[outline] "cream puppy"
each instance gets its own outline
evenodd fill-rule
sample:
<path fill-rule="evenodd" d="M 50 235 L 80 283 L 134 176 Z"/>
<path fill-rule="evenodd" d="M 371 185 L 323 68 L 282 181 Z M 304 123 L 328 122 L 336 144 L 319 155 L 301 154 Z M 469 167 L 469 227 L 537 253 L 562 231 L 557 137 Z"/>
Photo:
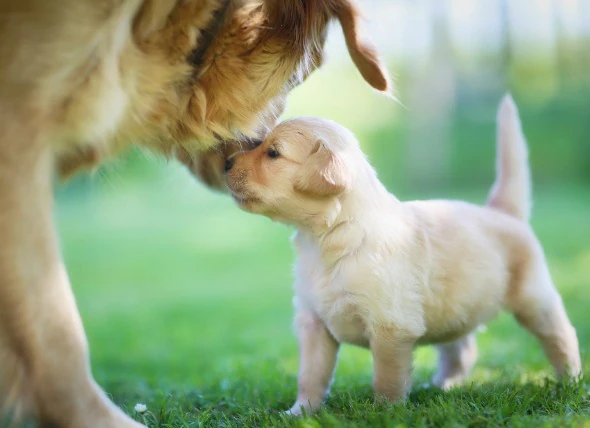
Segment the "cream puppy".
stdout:
<path fill-rule="evenodd" d="M 577 337 L 551 279 L 542 249 L 528 223 L 531 188 L 526 147 L 515 104 L 507 95 L 498 110 L 497 178 L 485 208 L 460 201 L 441 200 L 401 202 L 387 191 L 366 159 L 352 133 L 335 123 L 325 120 L 308 118 L 289 120 L 276 127 L 258 148 L 232 156 L 226 163 L 227 184 L 240 208 L 298 227 L 293 241 L 297 254 L 295 290 L 296 324 L 300 347 L 299 393 L 290 413 L 317 411 L 329 390 L 340 343 L 349 343 L 371 349 L 374 361 L 373 385 L 377 394 L 389 400 L 403 400 L 411 384 L 412 351 L 419 344 L 438 344 L 439 368 L 432 382 L 445 389 L 462 382 L 476 361 L 474 328 L 489 321 L 503 308 L 513 313 L 519 323 L 536 336 L 558 375 L 579 376 L 581 368 Z"/>

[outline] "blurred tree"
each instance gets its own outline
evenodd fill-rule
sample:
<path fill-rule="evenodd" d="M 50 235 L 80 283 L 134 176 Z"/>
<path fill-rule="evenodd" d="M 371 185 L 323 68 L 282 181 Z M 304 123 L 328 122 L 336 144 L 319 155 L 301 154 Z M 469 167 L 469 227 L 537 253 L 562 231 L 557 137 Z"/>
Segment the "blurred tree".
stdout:
<path fill-rule="evenodd" d="M 433 38 L 429 56 L 418 70 L 409 73 L 407 94 L 409 117 L 408 142 L 409 150 L 410 178 L 413 184 L 429 186 L 447 184 L 450 177 L 450 156 L 451 152 L 450 129 L 453 114 L 456 88 L 455 73 L 447 24 L 449 4 L 448 0 L 428 0 L 429 17 L 433 26 Z"/>

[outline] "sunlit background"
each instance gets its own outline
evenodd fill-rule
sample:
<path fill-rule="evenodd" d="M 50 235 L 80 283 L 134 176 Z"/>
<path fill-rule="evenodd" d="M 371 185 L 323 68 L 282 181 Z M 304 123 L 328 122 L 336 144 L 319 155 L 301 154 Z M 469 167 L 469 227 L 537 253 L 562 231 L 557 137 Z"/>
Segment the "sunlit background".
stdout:
<path fill-rule="evenodd" d="M 396 102 L 370 89 L 353 67 L 336 24 L 329 35 L 326 65 L 292 93 L 285 117 L 312 115 L 334 119 L 354 131 L 386 186 L 400 198 L 453 197 L 483 203 L 494 176 L 495 116 L 499 98 L 509 89 L 520 107 L 524 130 L 529 142 L 535 195 L 533 225 L 544 245 L 554 277 L 578 331 L 586 363 L 590 341 L 587 312 L 590 301 L 590 17 L 590 0 L 365 0 L 366 32 L 376 43 L 394 79 Z M 211 192 L 191 177 L 182 167 L 134 150 L 97 171 L 58 186 L 57 218 L 68 268 L 89 337 L 96 377 L 124 405 L 141 399 L 143 392 L 155 389 L 206 392 L 220 386 L 227 394 L 240 395 L 240 385 L 258 385 L 257 370 L 292 385 L 294 394 L 297 361 L 296 342 L 291 331 L 291 252 L 288 227 L 239 211 L 227 196 Z M 479 336 L 481 359 L 474 376 L 477 381 L 540 375 L 551 370 L 539 347 L 505 315 Z M 357 384 L 370 385 L 370 357 L 366 351 L 347 348 L 343 353 L 335 390 L 343 392 Z M 425 382 L 435 365 L 433 350 L 420 350 L 416 362 L 416 377 Z"/>

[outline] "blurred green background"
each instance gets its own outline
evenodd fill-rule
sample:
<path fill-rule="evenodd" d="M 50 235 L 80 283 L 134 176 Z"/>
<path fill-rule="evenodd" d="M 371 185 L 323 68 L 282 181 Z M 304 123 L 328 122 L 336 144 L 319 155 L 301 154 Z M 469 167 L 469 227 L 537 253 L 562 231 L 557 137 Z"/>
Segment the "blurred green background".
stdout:
<path fill-rule="evenodd" d="M 529 143 L 535 202 L 532 222 L 545 248 L 555 280 L 578 332 L 586 368 L 590 360 L 590 329 L 587 309 L 590 302 L 590 44 L 588 38 L 589 2 L 540 2 L 526 13 L 507 6 L 508 2 L 367 1 L 368 32 L 373 36 L 392 73 L 398 102 L 375 92 L 364 83 L 347 58 L 337 26 L 329 36 L 327 64 L 292 93 L 285 117 L 310 114 L 333 119 L 353 130 L 385 185 L 400 198 L 453 197 L 483 203 L 494 176 L 496 107 L 504 91 L 510 90 L 519 106 L 524 129 Z M 191 409 L 217 401 L 223 410 L 235 399 L 237 403 L 280 409 L 290 405 L 296 390 L 297 350 L 291 327 L 291 252 L 288 227 L 239 211 L 227 196 L 209 191 L 177 164 L 134 150 L 89 174 L 83 174 L 57 188 L 57 218 L 65 258 L 90 341 L 94 371 L 99 381 L 128 411 L 137 400 L 151 404 L 190 394 Z M 544 376 L 551 372 L 539 346 L 508 317 L 503 315 L 478 337 L 481 357 L 474 374 L 475 382 L 522 381 Z M 365 351 L 346 347 L 342 355 L 334 393 L 348 394 L 358 385 L 370 386 L 370 355 Z M 434 369 L 435 355 L 431 348 L 418 351 L 415 370 L 418 382 L 425 382 Z M 576 22 L 580 30 L 572 35 L 571 22 Z M 568 9 L 572 3 L 581 7 L 573 12 Z"/>

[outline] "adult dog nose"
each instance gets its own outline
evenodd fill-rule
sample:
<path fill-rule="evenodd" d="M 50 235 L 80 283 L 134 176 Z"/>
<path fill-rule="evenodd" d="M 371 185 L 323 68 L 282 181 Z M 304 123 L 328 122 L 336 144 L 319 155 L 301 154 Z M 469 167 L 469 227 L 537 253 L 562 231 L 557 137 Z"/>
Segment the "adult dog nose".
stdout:
<path fill-rule="evenodd" d="M 229 158 L 225 161 L 224 168 L 225 172 L 226 172 L 230 171 L 234 164 L 234 160 L 233 158 Z"/>

